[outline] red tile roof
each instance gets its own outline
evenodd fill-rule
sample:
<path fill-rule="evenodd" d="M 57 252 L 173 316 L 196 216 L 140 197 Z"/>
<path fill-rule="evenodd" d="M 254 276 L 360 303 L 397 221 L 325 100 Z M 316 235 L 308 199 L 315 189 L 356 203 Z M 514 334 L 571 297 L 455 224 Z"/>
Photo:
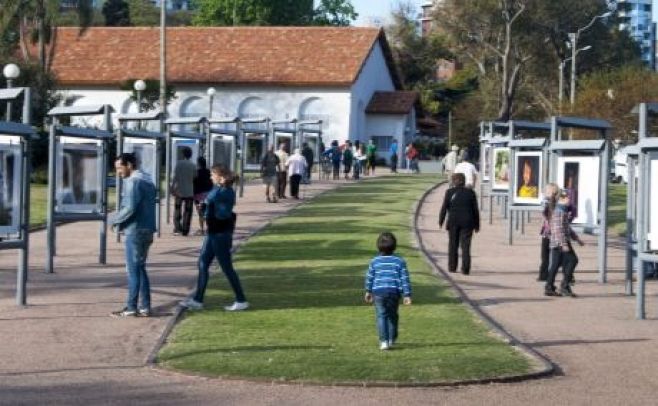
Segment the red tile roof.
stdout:
<path fill-rule="evenodd" d="M 177 27 L 167 29 L 167 78 L 170 83 L 279 85 L 290 86 L 351 86 L 357 78 L 366 59 L 377 42 L 381 44 L 395 82 L 399 83 L 383 31 L 371 28 L 332 27 Z M 129 79 L 159 79 L 159 29 L 155 27 L 92 27 L 81 33 L 78 28 L 58 28 L 51 66 L 56 74 L 60 85 L 116 85 Z"/>
<path fill-rule="evenodd" d="M 408 114 L 414 107 L 419 98 L 418 92 L 412 91 L 399 91 L 387 92 L 379 91 L 374 93 L 366 109 L 366 113 L 371 114 Z"/>

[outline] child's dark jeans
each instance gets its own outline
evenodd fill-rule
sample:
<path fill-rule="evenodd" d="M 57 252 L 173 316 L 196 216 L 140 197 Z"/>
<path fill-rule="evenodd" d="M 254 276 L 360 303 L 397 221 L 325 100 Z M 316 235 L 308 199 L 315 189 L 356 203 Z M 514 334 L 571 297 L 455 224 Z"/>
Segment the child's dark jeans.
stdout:
<path fill-rule="evenodd" d="M 377 326 L 379 334 L 379 338 L 380 342 L 386 341 L 393 342 L 397 339 L 398 331 L 398 311 L 400 296 L 396 291 L 395 293 L 373 293 L 376 313 Z"/>

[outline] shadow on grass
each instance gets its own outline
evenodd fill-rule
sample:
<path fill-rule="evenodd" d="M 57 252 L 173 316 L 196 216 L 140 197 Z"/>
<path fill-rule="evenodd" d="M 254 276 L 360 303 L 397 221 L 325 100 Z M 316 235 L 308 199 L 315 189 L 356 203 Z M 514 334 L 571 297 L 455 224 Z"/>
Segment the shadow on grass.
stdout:
<path fill-rule="evenodd" d="M 183 351 L 174 355 L 167 355 L 167 362 L 177 359 L 204 354 L 233 353 L 242 352 L 249 352 L 253 353 L 258 352 L 285 351 L 326 350 L 333 348 L 330 346 L 318 346 L 314 345 L 302 346 L 301 345 L 297 346 L 293 345 L 287 346 L 273 345 L 275 346 L 245 346 L 223 347 L 212 348 L 203 350 L 193 351 Z"/>

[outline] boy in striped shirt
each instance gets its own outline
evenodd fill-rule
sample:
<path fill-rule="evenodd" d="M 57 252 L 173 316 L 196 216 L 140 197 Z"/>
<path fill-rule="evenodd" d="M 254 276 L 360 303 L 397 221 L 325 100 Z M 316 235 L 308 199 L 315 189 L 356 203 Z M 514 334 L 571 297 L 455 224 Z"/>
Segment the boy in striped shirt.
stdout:
<path fill-rule="evenodd" d="M 394 254 L 397 242 L 393 233 L 385 232 L 378 237 L 377 244 L 379 255 L 375 256 L 370 262 L 365 281 L 365 302 L 370 303 L 374 302 L 381 350 L 387 350 L 393 346 L 398 334 L 398 308 L 401 295 L 403 298 L 404 305 L 411 305 L 411 289 L 409 276 L 404 259 Z"/>

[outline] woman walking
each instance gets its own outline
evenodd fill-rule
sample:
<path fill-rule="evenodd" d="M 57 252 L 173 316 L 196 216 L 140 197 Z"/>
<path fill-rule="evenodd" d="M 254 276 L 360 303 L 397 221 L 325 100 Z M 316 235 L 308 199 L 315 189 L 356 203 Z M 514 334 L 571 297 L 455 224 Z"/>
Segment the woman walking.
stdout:
<path fill-rule="evenodd" d="M 465 187 L 465 176 L 461 173 L 456 173 L 452 175 L 452 187 L 447 190 L 440 213 L 439 223 L 441 228 L 445 220 L 446 214 L 448 214 L 448 219 L 446 227 L 449 233 L 449 260 L 448 268 L 449 272 L 456 272 L 458 261 L 458 249 L 461 245 L 462 255 L 462 274 L 469 275 L 471 266 L 470 247 L 473 232 L 478 232 L 480 227 L 480 222 L 477 198 L 475 192 L 471 189 Z"/>
<path fill-rule="evenodd" d="M 239 278 L 233 267 L 231 252 L 234 227 L 235 229 L 236 215 L 232 212 L 236 201 L 236 196 L 232 186 L 236 180 L 236 176 L 228 169 L 218 165 L 214 165 L 211 170 L 212 181 L 215 185 L 207 197 L 203 208 L 207 225 L 208 232 L 204 239 L 198 262 L 199 274 L 196 291 L 193 297 L 181 302 L 181 306 L 196 310 L 202 309 L 205 292 L 209 277 L 209 268 L 212 262 L 216 257 L 235 294 L 235 302 L 231 305 L 224 308 L 228 311 L 236 311 L 248 309 L 249 305 L 243 292 Z"/>

